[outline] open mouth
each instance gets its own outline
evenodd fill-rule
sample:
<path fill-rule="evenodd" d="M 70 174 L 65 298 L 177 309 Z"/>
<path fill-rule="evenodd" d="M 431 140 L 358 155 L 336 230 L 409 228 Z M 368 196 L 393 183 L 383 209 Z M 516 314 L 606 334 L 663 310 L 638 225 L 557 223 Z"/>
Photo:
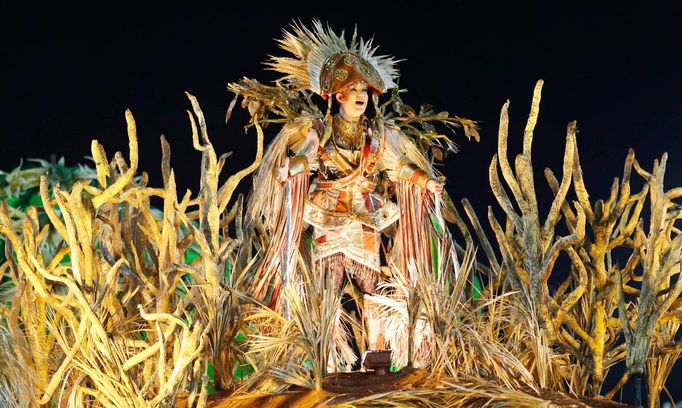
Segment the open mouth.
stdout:
<path fill-rule="evenodd" d="M 359 106 L 363 106 L 365 105 L 365 101 L 361 100 L 358 100 L 354 103 Z"/>

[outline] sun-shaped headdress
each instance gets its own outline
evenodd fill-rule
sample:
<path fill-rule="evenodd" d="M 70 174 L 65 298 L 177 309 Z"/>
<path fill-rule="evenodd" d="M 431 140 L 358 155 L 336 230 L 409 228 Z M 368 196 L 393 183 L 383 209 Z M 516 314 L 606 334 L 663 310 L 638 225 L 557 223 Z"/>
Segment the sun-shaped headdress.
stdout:
<path fill-rule="evenodd" d="M 310 29 L 299 23 L 291 24 L 291 31 L 284 30 L 283 38 L 276 41 L 281 48 L 291 53 L 293 57 L 273 57 L 266 63 L 272 70 L 285 74 L 284 79 L 292 82 L 302 89 L 306 89 L 318 94 L 325 98 L 338 92 L 357 81 L 364 80 L 375 94 L 381 94 L 389 89 L 397 87 L 395 82 L 398 76 L 398 71 L 395 65 L 398 61 L 391 56 L 375 54 L 378 48 L 372 45 L 372 39 L 366 40 L 359 38 L 355 29 L 349 44 L 343 30 L 338 36 L 327 24 L 325 28 L 319 20 L 314 20 Z"/>

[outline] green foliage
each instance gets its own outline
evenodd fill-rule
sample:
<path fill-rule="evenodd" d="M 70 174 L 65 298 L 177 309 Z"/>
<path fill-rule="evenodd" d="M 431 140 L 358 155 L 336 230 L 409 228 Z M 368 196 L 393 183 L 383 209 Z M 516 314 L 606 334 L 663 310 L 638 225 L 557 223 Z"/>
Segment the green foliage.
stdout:
<path fill-rule="evenodd" d="M 69 189 L 77 180 L 96 180 L 96 172 L 93 168 L 83 164 L 79 164 L 72 166 L 67 166 L 63 157 L 55 162 L 51 162 L 41 159 L 28 159 L 26 164 L 22 162 L 15 168 L 9 172 L 0 171 L 0 199 L 6 200 L 10 206 L 24 209 L 29 205 L 43 206 L 37 193 L 40 183 L 40 178 L 44 174 L 49 188 L 59 185 L 65 189 Z"/>
<path fill-rule="evenodd" d="M 4 201 L 11 209 L 17 210 L 10 213 L 12 218 L 13 226 L 18 230 L 23 220 L 23 214 L 30 206 L 42 208 L 44 204 L 40 195 L 40 178 L 45 174 L 47 184 L 50 191 L 57 185 L 68 190 L 77 180 L 96 180 L 96 170 L 84 164 L 77 164 L 73 166 L 66 165 L 64 156 L 55 162 L 51 162 L 41 159 L 28 159 L 26 163 L 22 162 L 15 168 L 9 172 L 0 171 L 0 200 Z M 50 256 L 54 254 L 59 241 L 53 236 L 45 247 L 47 251 L 46 255 Z M 0 264 L 5 262 L 4 240 L 0 240 Z M 39 212 L 39 220 L 42 225 L 48 222 L 45 212 Z M 1 276 L 2 282 L 8 280 L 8 276 Z M 69 262 L 68 255 L 64 262 Z"/>

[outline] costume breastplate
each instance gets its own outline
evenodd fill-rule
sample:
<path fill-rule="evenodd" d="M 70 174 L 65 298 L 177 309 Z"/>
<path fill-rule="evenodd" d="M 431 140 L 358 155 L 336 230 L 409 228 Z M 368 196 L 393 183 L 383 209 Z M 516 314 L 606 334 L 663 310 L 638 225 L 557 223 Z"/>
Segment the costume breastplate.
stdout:
<path fill-rule="evenodd" d="M 373 131 L 369 130 L 365 130 L 363 136 L 363 143 L 361 147 L 357 148 L 347 148 L 336 143 L 336 135 L 332 135 L 332 140 L 325 146 L 320 146 L 319 150 L 320 166 L 317 178 L 321 181 L 328 181 L 361 177 L 372 179 L 374 175 L 374 170 L 380 157 L 383 146 L 380 135 Z"/>

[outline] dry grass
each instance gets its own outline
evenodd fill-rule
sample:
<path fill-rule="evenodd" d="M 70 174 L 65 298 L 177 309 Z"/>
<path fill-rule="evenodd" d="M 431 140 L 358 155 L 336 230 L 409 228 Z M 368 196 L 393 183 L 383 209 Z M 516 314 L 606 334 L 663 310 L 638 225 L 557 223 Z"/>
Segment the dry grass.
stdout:
<path fill-rule="evenodd" d="M 10 408 L 36 405 L 35 398 L 33 392 L 34 385 L 32 376 L 32 372 L 17 355 L 15 351 L 16 342 L 12 340 L 9 333 L 0 327 L 0 406 Z"/>

